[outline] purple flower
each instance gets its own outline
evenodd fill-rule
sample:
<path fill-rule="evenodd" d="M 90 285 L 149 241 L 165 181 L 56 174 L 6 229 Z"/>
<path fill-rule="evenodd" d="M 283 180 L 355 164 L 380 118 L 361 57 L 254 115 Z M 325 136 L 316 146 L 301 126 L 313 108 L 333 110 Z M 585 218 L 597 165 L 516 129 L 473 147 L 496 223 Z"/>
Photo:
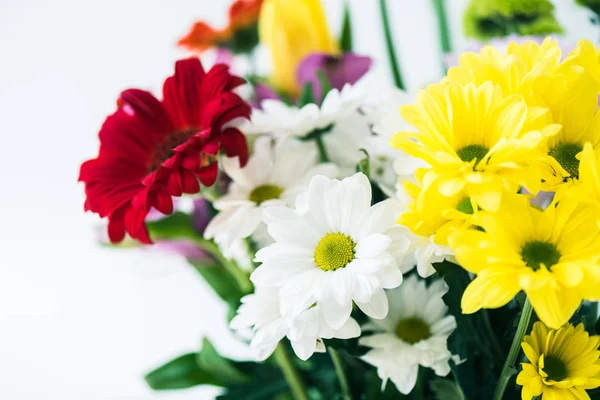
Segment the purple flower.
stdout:
<path fill-rule="evenodd" d="M 372 64 L 371 58 L 364 56 L 360 56 L 353 53 L 345 53 L 341 56 L 337 56 L 321 53 L 315 53 L 308 56 L 301 61 L 297 70 L 297 80 L 301 88 L 308 82 L 312 82 L 314 96 L 317 101 L 321 100 L 323 96 L 322 89 L 317 72 L 322 70 L 333 88 L 341 90 L 346 83 L 353 84 L 368 72 Z"/>

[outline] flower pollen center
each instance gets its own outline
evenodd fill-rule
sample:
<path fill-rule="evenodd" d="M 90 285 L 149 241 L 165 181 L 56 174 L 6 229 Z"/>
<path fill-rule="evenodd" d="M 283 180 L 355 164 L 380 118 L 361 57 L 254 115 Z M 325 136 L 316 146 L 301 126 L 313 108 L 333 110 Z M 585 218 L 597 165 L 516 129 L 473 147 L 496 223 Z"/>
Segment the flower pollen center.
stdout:
<path fill-rule="evenodd" d="M 340 268 L 343 268 L 355 258 L 355 248 L 356 244 L 351 237 L 341 233 L 328 233 L 320 240 L 315 249 L 314 256 L 314 260 L 317 266 L 324 271 L 334 271 Z"/>
<path fill-rule="evenodd" d="M 474 211 L 472 203 L 470 198 L 465 198 L 459 202 L 456 208 L 459 212 L 463 212 L 462 213 L 471 215 L 474 214 Z"/>
<path fill-rule="evenodd" d="M 155 146 L 150 157 L 148 169 L 150 173 L 159 168 L 165 161 L 173 156 L 176 148 L 187 141 L 198 132 L 198 129 L 192 128 L 186 130 L 174 132 L 164 137 L 162 141 Z"/>
<path fill-rule="evenodd" d="M 563 361 L 558 358 L 552 357 L 545 357 L 543 370 L 548 376 L 547 380 L 553 380 L 558 382 L 563 380 L 568 377 L 568 370 L 566 365 Z"/>
<path fill-rule="evenodd" d="M 583 149 L 582 145 L 578 143 L 561 143 L 556 146 L 549 151 L 549 155 L 556 159 L 556 161 L 571 175 L 569 176 L 577 180 L 579 176 L 579 167 L 580 161 L 576 157 Z"/>
<path fill-rule="evenodd" d="M 396 336 L 405 342 L 412 344 L 419 342 L 430 337 L 431 333 L 429 325 L 424 321 L 420 318 L 416 317 L 408 317 L 410 318 L 401 319 L 398 323 L 396 327 Z"/>
<path fill-rule="evenodd" d="M 556 246 L 551 243 L 543 241 L 531 241 L 524 245 L 521 250 L 521 256 L 526 265 L 534 270 L 538 270 L 543 263 L 549 270 L 554 265 L 558 263 L 561 255 Z"/>
<path fill-rule="evenodd" d="M 471 144 L 464 147 L 458 150 L 457 154 L 460 159 L 465 162 L 470 162 L 474 160 L 476 165 L 485 157 L 489 150 L 488 148 L 482 145 L 475 144 Z"/>
<path fill-rule="evenodd" d="M 283 188 L 275 185 L 266 184 L 257 187 L 253 189 L 249 196 L 249 200 L 260 204 L 265 201 L 274 199 L 278 199 L 283 192 Z"/>

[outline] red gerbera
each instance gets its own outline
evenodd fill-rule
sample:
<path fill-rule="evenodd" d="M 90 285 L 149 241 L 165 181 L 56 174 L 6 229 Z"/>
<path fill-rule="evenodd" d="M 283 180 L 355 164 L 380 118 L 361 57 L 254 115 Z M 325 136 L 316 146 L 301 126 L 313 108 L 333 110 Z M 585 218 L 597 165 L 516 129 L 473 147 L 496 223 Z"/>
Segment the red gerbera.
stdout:
<path fill-rule="evenodd" d="M 154 208 L 164 214 L 171 214 L 173 210 L 173 196 L 197 193 L 200 189 L 199 181 L 205 186 L 211 186 L 216 180 L 218 169 L 216 156 L 221 149 L 230 157 L 238 156 L 242 167 L 247 162 L 248 154 L 246 139 L 239 130 L 226 124 L 236 118 L 249 118 L 250 106 L 230 90 L 244 83 L 243 79 L 230 74 L 227 65 L 216 65 L 206 73 L 199 60 L 192 58 L 178 61 L 175 66 L 175 74 L 166 80 L 163 87 L 163 100 L 159 101 L 149 92 L 137 89 L 124 90 L 119 97 L 117 111 L 106 119 L 99 133 L 100 145 L 98 157 L 82 164 L 79 179 L 85 183 L 86 200 L 85 209 L 108 218 L 108 231 L 111 242 L 121 242 L 126 233 L 144 243 L 152 243 L 144 221 L 150 209 Z"/>

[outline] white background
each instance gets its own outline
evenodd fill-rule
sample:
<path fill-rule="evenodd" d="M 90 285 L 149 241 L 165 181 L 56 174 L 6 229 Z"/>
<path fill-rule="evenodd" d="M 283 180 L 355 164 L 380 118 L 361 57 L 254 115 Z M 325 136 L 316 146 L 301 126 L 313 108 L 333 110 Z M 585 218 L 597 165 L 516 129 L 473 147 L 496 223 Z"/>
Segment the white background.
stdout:
<path fill-rule="evenodd" d="M 97 217 L 83 214 L 83 187 L 76 182 L 80 162 L 97 155 L 96 133 L 106 115 L 114 111 L 117 94 L 128 86 L 159 90 L 164 78 L 172 72 L 173 62 L 186 54 L 175 47 L 175 41 L 197 18 L 223 25 L 229 0 L 87 0 L 0 0 L 0 398 L 9 400 L 34 399 L 44 400 L 211 399 L 218 391 L 213 388 L 200 388 L 174 393 L 153 393 L 145 387 L 142 375 L 151 368 L 183 352 L 196 350 L 203 335 L 210 337 L 223 354 L 240 357 L 249 356 L 246 348 L 229 334 L 224 321 L 225 310 L 199 278 L 181 259 L 148 251 L 118 251 L 101 248 L 96 244 Z M 410 89 L 416 89 L 439 78 L 440 69 L 434 17 L 428 0 L 397 0 L 389 1 L 404 75 Z M 374 56 L 381 66 L 380 82 L 387 80 L 381 28 L 375 0 L 353 0 L 356 50 Z M 600 31 L 589 24 L 587 11 L 577 8 L 571 0 L 556 0 L 558 18 L 567 30 L 566 42 L 573 42 L 582 37 L 597 39 Z M 454 43 L 459 50 L 467 44 L 461 35 L 461 17 L 466 0 L 448 0 Z M 338 29 L 341 0 L 325 1 L 333 29 Z"/>

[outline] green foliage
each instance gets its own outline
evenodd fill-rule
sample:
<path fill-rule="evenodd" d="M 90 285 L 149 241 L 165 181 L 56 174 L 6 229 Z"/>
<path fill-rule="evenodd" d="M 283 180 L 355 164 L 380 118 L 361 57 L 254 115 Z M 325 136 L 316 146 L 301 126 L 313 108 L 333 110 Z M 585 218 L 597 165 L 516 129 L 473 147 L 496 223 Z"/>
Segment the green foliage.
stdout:
<path fill-rule="evenodd" d="M 155 221 L 148 221 L 146 224 L 152 238 L 159 240 L 173 240 L 202 238 L 198 232 L 194 229 L 190 215 L 182 212 L 177 211 L 170 215 Z"/>
<path fill-rule="evenodd" d="M 218 46 L 226 48 L 237 54 L 246 54 L 251 53 L 258 44 L 259 40 L 258 27 L 256 23 L 236 30 L 228 41 L 218 43 Z"/>
<path fill-rule="evenodd" d="M 554 16 L 554 6 L 549 0 L 471 0 L 464 16 L 464 27 L 466 36 L 472 37 L 482 40 L 487 40 L 493 37 L 503 37 L 511 34 L 528 35 L 541 35 L 555 33 L 563 33 L 564 31 Z"/>
<path fill-rule="evenodd" d="M 185 354 L 176 358 L 157 368 L 146 375 L 145 380 L 150 387 L 155 390 L 164 390 L 183 389 L 201 385 L 211 385 L 225 387 L 251 381 L 252 377 L 246 373 L 247 368 L 246 364 L 232 361 L 220 356 L 209 339 L 204 339 L 200 352 Z"/>
<path fill-rule="evenodd" d="M 459 386 L 454 382 L 448 379 L 436 379 L 431 381 L 429 385 L 431 390 L 434 394 L 436 400 L 466 400 L 466 399 Z"/>
<path fill-rule="evenodd" d="M 201 370 L 209 371 L 225 384 L 233 384 L 250 381 L 249 377 L 242 373 L 235 366 L 233 362 L 220 356 L 212 344 L 208 339 L 204 338 L 203 341 L 201 350 L 197 355 L 196 361 Z"/>
<path fill-rule="evenodd" d="M 579 5 L 587 8 L 597 15 L 600 15 L 600 0 L 575 0 L 575 2 Z"/>
<path fill-rule="evenodd" d="M 315 103 L 315 101 L 313 91 L 313 85 L 311 81 L 305 83 L 302 89 L 299 99 L 298 103 L 298 107 L 302 107 L 308 104 Z"/>
<path fill-rule="evenodd" d="M 364 149 L 360 149 L 360 150 L 364 155 L 365 157 L 356 164 L 356 172 L 361 172 L 365 174 L 369 179 L 371 175 L 370 172 L 370 157 L 368 152 Z"/>
<path fill-rule="evenodd" d="M 353 48 L 353 43 L 352 24 L 350 8 L 348 1 L 345 1 L 344 6 L 344 12 L 340 42 L 340 47 L 343 52 L 351 52 Z"/>
<path fill-rule="evenodd" d="M 197 354 L 193 353 L 189 353 L 176 358 L 161 366 L 146 375 L 145 380 L 150 387 L 155 390 L 164 390 L 183 389 L 205 384 L 212 385 L 221 386 L 222 382 L 215 376 L 208 371 L 202 369 L 197 363 Z"/>
<path fill-rule="evenodd" d="M 449 289 L 443 299 L 451 314 L 456 318 L 457 327 L 448 340 L 448 347 L 452 354 L 458 355 L 463 362 L 459 363 L 451 362 L 451 368 L 454 376 L 462 391 L 467 399 L 488 399 L 495 386 L 515 331 L 519 315 L 515 302 L 496 310 L 482 310 L 473 314 L 463 314 L 461 308 L 461 300 L 464 290 L 471 281 L 468 272 L 457 265 L 447 261 L 434 264 L 435 269 L 448 285 Z M 509 385 L 509 391 L 513 390 L 514 385 Z"/>

